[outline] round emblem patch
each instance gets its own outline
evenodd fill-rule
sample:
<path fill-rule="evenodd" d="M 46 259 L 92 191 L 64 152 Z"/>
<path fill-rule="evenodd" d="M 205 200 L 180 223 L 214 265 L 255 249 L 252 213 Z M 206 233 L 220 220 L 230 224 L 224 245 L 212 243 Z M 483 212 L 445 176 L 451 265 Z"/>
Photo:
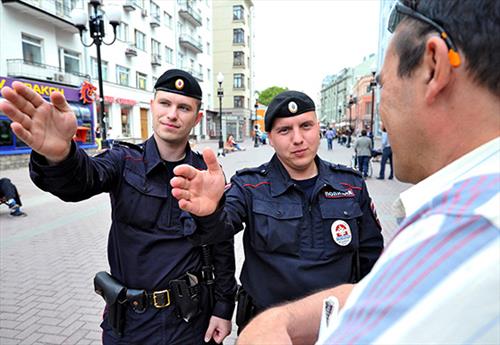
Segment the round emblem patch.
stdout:
<path fill-rule="evenodd" d="M 292 113 L 296 113 L 298 109 L 298 108 L 297 104 L 293 101 L 289 102 L 288 106 L 288 110 Z"/>
<path fill-rule="evenodd" d="M 178 79 L 175 81 L 175 85 L 176 89 L 181 90 L 184 88 L 184 81 L 182 79 Z"/>
<path fill-rule="evenodd" d="M 342 220 L 338 220 L 334 222 L 333 223 L 331 227 L 332 239 L 333 237 L 334 242 L 341 246 L 346 246 L 350 243 L 352 239 L 352 235 L 350 227 L 348 223 Z"/>

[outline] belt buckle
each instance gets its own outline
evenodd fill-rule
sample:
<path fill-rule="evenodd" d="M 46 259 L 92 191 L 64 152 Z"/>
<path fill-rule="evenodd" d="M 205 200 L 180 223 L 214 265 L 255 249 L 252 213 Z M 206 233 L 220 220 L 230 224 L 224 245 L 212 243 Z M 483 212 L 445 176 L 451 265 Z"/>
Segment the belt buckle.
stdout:
<path fill-rule="evenodd" d="M 170 298 L 169 290 L 167 289 L 165 289 L 165 290 L 153 292 L 153 303 L 156 308 L 160 309 L 168 307 L 170 304 L 171 303 Z M 160 304 L 157 299 L 161 299 L 161 297 L 157 297 L 161 294 L 165 294 L 166 292 L 166 303 Z"/>

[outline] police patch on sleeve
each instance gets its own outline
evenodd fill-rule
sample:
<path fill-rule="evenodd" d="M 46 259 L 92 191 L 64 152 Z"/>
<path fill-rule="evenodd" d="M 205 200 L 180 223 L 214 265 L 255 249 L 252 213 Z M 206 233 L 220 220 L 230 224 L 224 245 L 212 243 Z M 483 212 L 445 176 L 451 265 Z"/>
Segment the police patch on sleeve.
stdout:
<path fill-rule="evenodd" d="M 352 235 L 350 227 L 348 223 L 342 220 L 337 220 L 332 224 L 331 229 L 332 237 L 335 243 L 336 243 L 341 246 L 347 246 L 352 240 Z"/>

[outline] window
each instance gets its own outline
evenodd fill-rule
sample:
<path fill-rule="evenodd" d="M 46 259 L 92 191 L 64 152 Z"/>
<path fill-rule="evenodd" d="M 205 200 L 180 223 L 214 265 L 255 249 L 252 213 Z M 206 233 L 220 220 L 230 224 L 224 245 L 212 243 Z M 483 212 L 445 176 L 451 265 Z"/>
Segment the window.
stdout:
<path fill-rule="evenodd" d="M 147 79 L 147 75 L 139 72 L 137 72 L 136 75 L 136 80 L 137 88 L 142 90 L 146 90 Z"/>
<path fill-rule="evenodd" d="M 240 28 L 236 29 L 233 29 L 233 43 L 238 44 L 243 44 L 244 42 L 244 30 Z"/>
<path fill-rule="evenodd" d="M 128 42 L 129 38 L 129 34 L 128 33 L 129 31 L 128 24 L 124 23 L 125 22 L 120 22 L 120 23 L 117 27 L 117 39 L 121 41 Z"/>
<path fill-rule="evenodd" d="M 28 63 L 37 64 L 42 64 L 42 40 L 34 38 L 24 34 L 22 34 L 22 42 L 23 56 L 24 62 Z"/>
<path fill-rule="evenodd" d="M 166 60 L 167 63 L 173 64 L 173 49 L 172 49 L 167 46 L 165 46 L 165 50 Z"/>
<path fill-rule="evenodd" d="M 206 52 L 207 54 L 211 54 L 211 47 L 210 42 L 207 42 L 206 45 L 207 49 L 206 47 Z"/>
<path fill-rule="evenodd" d="M 129 86 L 129 74 L 130 70 L 128 68 L 118 65 L 116 65 L 116 79 L 118 84 L 120 85 Z"/>
<path fill-rule="evenodd" d="M 244 96 L 234 96 L 234 108 L 244 108 Z"/>
<path fill-rule="evenodd" d="M 151 49 L 152 55 L 158 56 L 162 55 L 160 53 L 160 46 L 161 46 L 160 42 L 155 40 L 156 39 L 151 39 Z"/>
<path fill-rule="evenodd" d="M 91 60 L 91 74 L 92 78 L 97 79 L 98 79 L 98 72 L 97 59 L 92 57 Z M 108 62 L 104 61 L 101 61 L 101 65 L 102 77 L 103 81 L 107 81 L 108 79 L 108 75 L 107 77 L 108 71 Z"/>
<path fill-rule="evenodd" d="M 156 19 L 159 20 L 160 20 L 160 8 L 157 4 L 152 1 L 150 3 L 150 8 L 151 16 Z"/>
<path fill-rule="evenodd" d="M 145 34 L 137 30 L 135 30 L 135 46 L 136 48 L 144 51 L 145 49 Z"/>
<path fill-rule="evenodd" d="M 65 72 L 79 74 L 80 72 L 80 59 L 79 54 L 65 49 L 63 50 L 64 64 L 64 68 Z"/>
<path fill-rule="evenodd" d="M 207 79 L 210 85 L 212 79 L 211 76 L 211 70 L 209 67 L 207 70 Z"/>
<path fill-rule="evenodd" d="M 169 27 L 167 28 L 172 28 L 172 16 L 168 13 L 165 11 L 164 12 L 164 22 L 165 26 Z"/>
<path fill-rule="evenodd" d="M 242 5 L 236 5 L 234 6 L 233 7 L 233 20 L 243 20 L 244 16 L 244 9 Z"/>
<path fill-rule="evenodd" d="M 244 74 L 237 73 L 239 74 L 233 74 L 233 88 L 240 89 L 240 88 L 244 88 Z"/>
<path fill-rule="evenodd" d="M 233 66 L 243 66 L 245 65 L 245 61 L 244 52 L 240 51 L 237 51 L 233 52 Z"/>
<path fill-rule="evenodd" d="M 206 20 L 206 24 L 207 30 L 210 30 L 210 18 L 207 17 Z"/>
<path fill-rule="evenodd" d="M 158 79 L 157 77 L 153 76 L 152 77 L 152 82 L 153 88 L 155 86 Z"/>

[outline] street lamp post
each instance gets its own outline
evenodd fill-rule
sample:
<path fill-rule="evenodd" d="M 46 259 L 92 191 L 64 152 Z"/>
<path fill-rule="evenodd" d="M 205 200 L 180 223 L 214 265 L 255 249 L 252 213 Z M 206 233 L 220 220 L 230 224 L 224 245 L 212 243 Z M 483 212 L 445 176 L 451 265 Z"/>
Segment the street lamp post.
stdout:
<path fill-rule="evenodd" d="M 219 98 L 219 120 L 220 126 L 219 145 L 219 149 L 218 156 L 223 155 L 221 156 L 225 156 L 224 151 L 224 144 L 222 126 L 222 99 L 224 94 L 222 86 L 222 84 L 224 80 L 224 76 L 220 71 L 217 76 L 217 81 L 219 85 L 217 92 L 217 94 Z"/>
<path fill-rule="evenodd" d="M 370 126 L 371 136 L 372 146 L 373 148 L 374 138 L 374 131 L 373 126 L 374 120 L 374 116 L 375 90 L 377 84 L 376 81 L 375 77 L 376 71 L 372 71 L 372 79 L 369 84 L 371 92 L 371 111 Z"/>
<path fill-rule="evenodd" d="M 107 6 L 107 15 L 109 22 L 113 28 L 113 40 L 109 43 L 104 42 L 105 33 L 103 15 L 101 6 L 102 4 L 102 0 L 90 0 L 89 3 L 92 7 L 93 14 L 88 16 L 87 12 L 82 9 L 77 9 L 73 10 L 71 16 L 76 27 L 78 28 L 82 44 L 86 47 L 90 47 L 95 44 L 97 52 L 97 61 L 99 92 L 99 108 L 98 119 L 101 129 L 103 144 L 106 140 L 106 129 L 105 122 L 104 99 L 102 72 L 101 52 L 100 48 L 102 44 L 109 45 L 113 44 L 116 39 L 116 29 L 120 22 L 121 18 L 121 9 L 117 6 Z M 83 32 L 87 31 L 86 24 L 88 18 L 90 33 L 93 42 L 89 44 L 84 43 Z"/>
<path fill-rule="evenodd" d="M 259 145 L 259 140 L 257 134 L 257 130 L 256 125 L 258 118 L 257 109 L 258 111 L 258 94 L 256 94 L 255 97 L 255 103 L 254 108 L 255 106 L 254 120 L 252 124 L 252 128 L 254 136 L 254 147 L 258 147 Z"/>
<path fill-rule="evenodd" d="M 349 126 L 348 141 L 346 147 L 350 149 L 351 143 L 352 127 L 351 123 L 352 119 L 352 105 L 355 103 L 351 94 L 349 97 L 349 101 L 348 105 L 349 111 Z"/>

